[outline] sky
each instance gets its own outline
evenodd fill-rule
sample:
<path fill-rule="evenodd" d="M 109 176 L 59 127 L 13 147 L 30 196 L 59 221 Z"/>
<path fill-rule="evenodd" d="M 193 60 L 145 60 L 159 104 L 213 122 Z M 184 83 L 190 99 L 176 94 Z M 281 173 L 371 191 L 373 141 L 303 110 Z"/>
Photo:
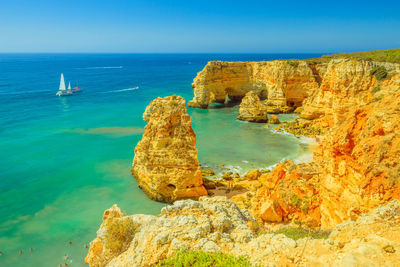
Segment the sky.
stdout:
<path fill-rule="evenodd" d="M 400 48 L 400 1 L 343 0 L 329 1 L 276 0 L 272 1 L 200 0 L 194 1 L 166 0 L 5 0 L 0 0 L 0 52 L 12 52 L 117 53 L 327 53 L 361 51 L 380 49 Z"/>

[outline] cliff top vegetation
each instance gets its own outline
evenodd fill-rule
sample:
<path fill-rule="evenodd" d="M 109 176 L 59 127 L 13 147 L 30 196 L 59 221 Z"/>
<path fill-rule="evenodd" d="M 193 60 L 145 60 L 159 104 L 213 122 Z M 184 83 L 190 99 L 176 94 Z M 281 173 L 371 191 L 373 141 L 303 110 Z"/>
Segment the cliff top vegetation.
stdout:
<path fill-rule="evenodd" d="M 314 58 L 306 59 L 307 62 L 314 63 L 318 63 L 327 62 L 332 59 L 337 58 L 344 58 L 364 60 L 381 62 L 400 63 L 400 47 L 395 49 L 381 50 L 367 51 L 363 52 L 343 53 L 334 54 L 328 55 L 324 55 L 319 58 Z"/>

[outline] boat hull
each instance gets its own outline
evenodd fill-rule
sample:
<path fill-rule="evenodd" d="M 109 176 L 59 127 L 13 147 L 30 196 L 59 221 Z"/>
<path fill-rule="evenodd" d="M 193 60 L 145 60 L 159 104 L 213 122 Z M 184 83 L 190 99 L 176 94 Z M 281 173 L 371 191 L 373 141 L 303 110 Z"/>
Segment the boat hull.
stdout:
<path fill-rule="evenodd" d="M 72 91 L 66 90 L 64 91 L 58 91 L 56 94 L 56 96 L 70 96 L 72 95 Z"/>
<path fill-rule="evenodd" d="M 73 88 L 72 91 L 71 89 L 72 93 L 78 93 L 82 91 L 83 90 L 79 87 L 75 87 L 77 88 Z"/>

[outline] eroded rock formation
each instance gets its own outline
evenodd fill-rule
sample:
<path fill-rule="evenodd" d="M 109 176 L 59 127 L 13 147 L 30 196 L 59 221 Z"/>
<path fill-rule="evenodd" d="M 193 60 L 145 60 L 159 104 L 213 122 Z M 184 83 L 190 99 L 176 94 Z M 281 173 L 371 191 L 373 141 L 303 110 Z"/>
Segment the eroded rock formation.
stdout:
<path fill-rule="evenodd" d="M 278 60 L 274 61 L 254 62 L 232 62 L 210 61 L 193 81 L 194 95 L 193 100 L 188 103 L 188 106 L 202 108 L 207 108 L 209 103 L 224 103 L 227 97 L 233 101 L 242 99 L 248 91 L 254 91 L 263 99 L 267 99 L 267 104 L 270 108 L 269 112 L 273 112 L 278 113 L 282 110 L 287 110 L 287 106 L 299 106 L 306 97 L 318 87 L 318 83 L 314 77 L 314 73 L 307 63 L 300 61 L 292 62 L 285 60 Z"/>
<path fill-rule="evenodd" d="M 392 76 L 400 72 L 400 64 L 346 59 L 333 59 L 326 63 L 315 63 L 299 60 L 295 61 L 285 60 L 280 60 L 261 62 L 230 62 L 210 61 L 196 77 L 193 82 L 194 98 L 189 102 L 189 106 L 203 108 L 207 108 L 208 104 L 215 102 L 223 103 L 227 97 L 233 100 L 238 100 L 244 97 L 247 92 L 254 91 L 264 100 L 267 105 L 269 113 L 279 113 L 291 111 L 295 107 L 303 106 L 301 112 L 301 117 L 307 119 L 314 119 L 325 117 L 325 127 L 330 127 L 341 121 L 348 110 L 354 106 L 366 104 L 370 101 L 370 92 L 380 84 L 370 72 L 375 66 L 384 66 Z"/>
<path fill-rule="evenodd" d="M 199 201 L 187 200 L 177 201 L 173 205 L 163 208 L 160 215 L 156 216 L 146 215 L 137 215 L 118 217 L 113 220 L 115 229 L 127 229 L 129 239 L 119 238 L 115 244 L 115 239 L 107 240 L 113 228 L 102 226 L 97 233 L 96 240 L 100 239 L 104 247 L 113 248 L 112 243 L 118 247 L 111 256 L 94 245 L 99 242 L 92 241 L 86 261 L 91 266 L 152 266 L 162 259 L 172 256 L 180 250 L 199 250 L 209 252 L 219 252 L 248 257 L 252 264 L 264 266 L 375 266 L 397 266 L 400 253 L 400 201 L 393 201 L 384 207 L 380 207 L 369 215 L 362 216 L 356 221 L 350 221 L 335 227 L 328 239 L 311 239 L 303 238 L 296 241 L 281 234 L 275 234 L 255 227 L 254 221 L 245 210 L 241 210 L 235 203 L 228 200 L 224 197 L 201 197 Z"/>
<path fill-rule="evenodd" d="M 400 117 L 400 90 L 375 95 L 374 101 L 367 105 L 353 108 L 339 124 L 326 137 L 314 154 L 316 161 L 323 167 L 320 180 L 322 198 L 321 209 L 322 225 L 332 225 L 347 219 L 354 218 L 375 208 L 380 204 L 386 203 L 392 199 L 400 199 Z"/>
<path fill-rule="evenodd" d="M 352 107 L 343 120 L 327 133 L 323 140 L 314 150 L 314 162 L 297 165 L 289 161 L 277 165 L 270 173 L 262 175 L 259 180 L 263 185 L 254 195 L 245 194 L 232 198 L 244 207 L 248 208 L 255 217 L 267 223 L 276 222 L 301 221 L 312 227 L 321 226 L 327 229 L 346 220 L 355 219 L 362 214 L 367 213 L 382 204 L 387 203 L 393 199 L 400 199 L 400 134 L 400 89 L 393 90 L 389 87 L 383 87 L 382 91 L 376 93 L 375 98 L 368 105 Z M 250 203 L 246 207 L 245 202 Z"/>
<path fill-rule="evenodd" d="M 196 137 L 191 125 L 191 119 L 186 109 L 185 100 L 179 96 L 170 96 L 163 98 L 158 98 L 152 101 L 143 115 L 144 120 L 148 122 L 145 129 L 142 139 L 137 145 L 135 149 L 135 155 L 132 166 L 132 174 L 137 179 L 139 187 L 151 198 L 158 201 L 167 202 L 171 202 L 178 199 L 189 198 L 194 198 L 208 194 L 203 186 L 201 171 L 198 159 L 198 152 L 196 148 Z"/>
<path fill-rule="evenodd" d="M 315 119 L 323 117 L 329 126 L 335 125 L 344 119 L 346 112 L 353 107 L 363 105 L 370 101 L 370 92 L 375 88 L 379 86 L 379 83 L 374 76 L 370 74 L 371 70 L 376 66 L 380 65 L 384 66 L 392 74 L 400 72 L 400 64 L 380 63 L 369 61 L 338 59 L 334 59 L 326 66 L 326 70 L 322 72 L 321 80 L 319 88 L 312 93 L 303 103 L 303 110 L 300 117 L 307 119 Z"/>
<path fill-rule="evenodd" d="M 246 94 L 242 101 L 240 105 L 239 112 L 237 119 L 245 121 L 254 122 L 260 122 L 258 123 L 266 122 L 268 121 L 268 117 L 267 106 L 261 102 L 258 95 L 253 91 L 251 91 L 247 93 Z"/>

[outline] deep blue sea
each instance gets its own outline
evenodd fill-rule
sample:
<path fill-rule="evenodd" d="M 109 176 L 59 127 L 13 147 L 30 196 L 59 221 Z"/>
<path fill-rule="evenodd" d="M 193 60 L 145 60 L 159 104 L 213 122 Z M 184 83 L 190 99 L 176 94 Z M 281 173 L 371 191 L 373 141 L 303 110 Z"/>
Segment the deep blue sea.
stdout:
<path fill-rule="evenodd" d="M 128 214 L 140 213 L 157 214 L 164 204 L 151 201 L 137 186 L 136 180 L 129 174 L 136 144 L 141 138 L 145 124 L 141 116 L 149 102 L 156 97 L 177 94 L 189 101 L 193 95 L 191 85 L 193 79 L 209 60 L 246 61 L 271 60 L 281 58 L 304 58 L 321 56 L 317 54 L 83 54 L 0 54 L 0 252 L 0 266 L 57 266 L 64 263 L 64 254 L 73 259 L 69 266 L 84 266 L 83 260 L 87 252 L 86 246 L 96 235 L 104 210 L 116 203 Z M 278 134 L 260 124 L 245 123 L 236 120 L 238 106 L 220 109 L 202 110 L 188 108 L 196 135 L 200 162 L 212 168 L 220 164 L 224 164 L 242 173 L 255 167 L 266 168 L 285 159 L 297 159 L 307 153 L 305 145 L 294 136 Z M 78 83 L 84 91 L 70 97 L 56 97 L 61 72 L 73 87 Z M 291 119 L 295 115 L 282 115 L 281 119 Z"/>

